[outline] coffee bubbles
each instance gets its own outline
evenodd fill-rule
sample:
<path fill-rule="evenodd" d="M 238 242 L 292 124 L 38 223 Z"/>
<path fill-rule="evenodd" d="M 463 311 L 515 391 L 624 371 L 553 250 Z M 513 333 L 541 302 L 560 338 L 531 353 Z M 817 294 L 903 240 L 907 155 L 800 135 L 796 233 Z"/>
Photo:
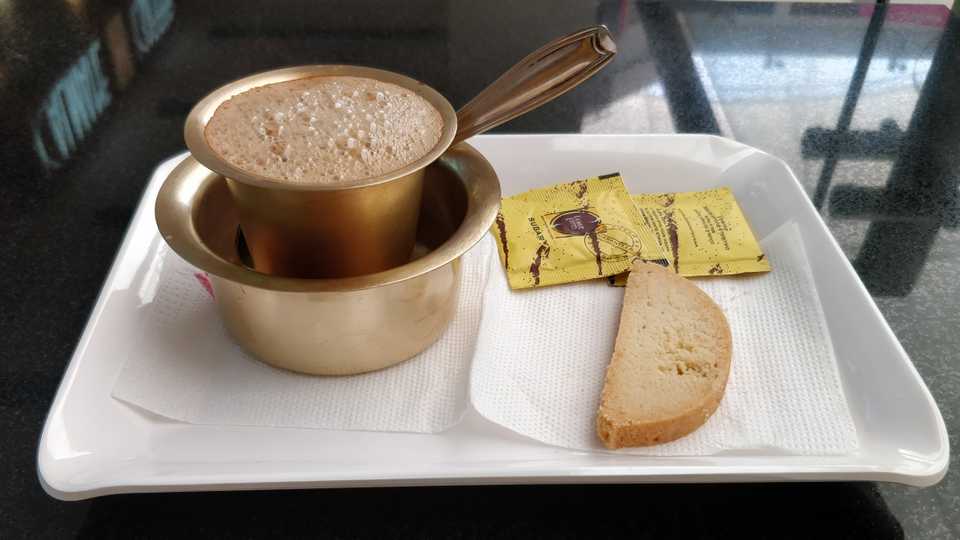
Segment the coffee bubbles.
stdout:
<path fill-rule="evenodd" d="M 234 96 L 220 105 L 206 127 L 205 135 L 211 147 L 224 159 L 239 168 L 282 183 L 301 184 L 335 184 L 379 176 L 404 167 L 428 154 L 439 142 L 443 126 L 439 112 L 421 96 L 403 87 L 369 78 L 338 76 L 326 76 L 300 79 L 258 87 Z"/>

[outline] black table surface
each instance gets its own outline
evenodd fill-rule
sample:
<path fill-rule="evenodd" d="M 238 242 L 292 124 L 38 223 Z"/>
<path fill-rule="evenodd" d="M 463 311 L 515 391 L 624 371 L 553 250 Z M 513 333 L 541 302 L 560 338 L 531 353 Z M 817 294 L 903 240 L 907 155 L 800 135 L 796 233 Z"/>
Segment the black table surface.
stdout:
<path fill-rule="evenodd" d="M 935 396 L 955 446 L 960 402 L 960 247 L 958 191 L 960 168 L 960 13 L 943 6 L 727 2 L 669 4 L 571 0 L 488 2 L 422 0 L 402 2 L 336 1 L 7 0 L 0 9 L 0 307 L 0 537 L 165 537 L 194 532 L 210 536 L 441 537 L 714 537 L 718 536 L 946 538 L 960 536 L 960 475 L 955 466 L 937 486 L 921 489 L 882 483 L 839 483 L 637 486 L 506 486 L 129 495 L 68 503 L 49 498 L 37 483 L 35 454 L 44 418 L 150 173 L 161 160 L 184 150 L 181 128 L 190 106 L 208 91 L 239 76 L 279 66 L 312 63 L 356 63 L 400 71 L 427 82 L 459 106 L 520 57 L 555 36 L 598 22 L 608 25 L 620 46 L 618 58 L 594 79 L 552 103 L 499 128 L 495 132 L 716 133 L 761 148 L 789 162 Z"/>

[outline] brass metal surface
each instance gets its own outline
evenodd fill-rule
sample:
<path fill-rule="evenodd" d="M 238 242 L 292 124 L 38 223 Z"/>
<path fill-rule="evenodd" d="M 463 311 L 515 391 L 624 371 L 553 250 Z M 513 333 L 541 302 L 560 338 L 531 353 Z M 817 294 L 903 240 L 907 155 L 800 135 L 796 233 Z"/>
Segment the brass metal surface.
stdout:
<path fill-rule="evenodd" d="M 457 112 L 458 128 L 453 144 L 488 130 L 555 99 L 591 77 L 613 59 L 616 53 L 616 46 L 607 28 L 601 25 L 587 28 L 552 41 L 525 57 L 492 83 Z"/>
<path fill-rule="evenodd" d="M 383 271 L 401 265 L 408 259 L 415 244 L 424 168 L 453 144 L 483 132 L 558 97 L 593 75 L 612 59 L 617 49 L 606 27 L 596 25 L 553 41 L 524 58 L 456 113 L 444 97 L 422 83 L 396 73 L 358 66 L 330 65 L 303 66 L 274 70 L 247 77 L 219 88 L 200 101 L 189 114 L 183 134 L 193 157 L 207 168 L 224 176 L 237 208 L 239 218 L 254 267 L 261 272 L 282 276 L 308 278 L 341 278 Z M 287 184 L 242 170 L 220 157 L 209 145 L 204 132 L 208 122 L 222 102 L 251 88 L 295 79 L 334 75 L 372 78 L 402 86 L 420 94 L 440 112 L 443 122 L 441 137 L 435 148 L 421 159 L 392 173 L 373 178 L 328 185 Z"/>
<path fill-rule="evenodd" d="M 449 147 L 457 128 L 455 111 L 446 99 L 427 85 L 393 72 L 357 66 L 331 65 L 315 65 L 278 69 L 250 76 L 218 88 L 198 103 L 189 114 L 184 129 L 185 141 L 195 159 L 209 169 L 229 179 L 228 186 L 236 202 L 240 220 L 256 268 L 262 272 L 293 277 L 334 278 L 354 276 L 382 271 L 406 263 L 414 246 L 423 180 L 423 169 L 435 160 Z M 321 76 L 350 76 L 371 78 L 405 87 L 423 97 L 438 110 L 443 121 L 441 136 L 436 146 L 422 158 L 400 169 L 384 175 L 334 184 L 297 184 L 283 183 L 236 167 L 221 157 L 210 147 L 204 133 L 207 123 L 220 105 L 231 97 L 255 87 L 291 80 Z"/>
<path fill-rule="evenodd" d="M 158 193 L 155 219 L 165 240 L 181 257 L 210 275 L 220 313 L 229 332 L 244 348 L 271 365 L 305 373 L 329 375 L 345 375 L 380 369 L 408 359 L 435 342 L 453 317 L 460 280 L 460 257 L 487 233 L 495 218 L 500 202 L 499 180 L 489 163 L 471 146 L 462 143 L 450 149 L 433 164 L 424 169 L 424 186 L 417 237 L 417 259 L 380 273 L 337 279 L 304 279 L 264 274 L 241 265 L 236 248 L 239 213 L 224 177 L 208 170 L 190 156 L 173 171 Z"/>

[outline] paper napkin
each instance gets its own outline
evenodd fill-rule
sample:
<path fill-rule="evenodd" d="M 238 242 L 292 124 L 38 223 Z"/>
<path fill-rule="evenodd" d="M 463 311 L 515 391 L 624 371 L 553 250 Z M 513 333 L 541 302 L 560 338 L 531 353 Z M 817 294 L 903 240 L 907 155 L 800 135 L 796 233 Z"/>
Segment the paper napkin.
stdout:
<path fill-rule="evenodd" d="M 726 393 L 716 413 L 701 429 L 673 443 L 621 452 L 654 455 L 702 455 L 762 449 L 802 455 L 848 454 L 858 448 L 855 428 L 845 400 L 828 331 L 797 225 L 786 224 L 760 242 L 774 269 L 768 274 L 704 278 L 694 281 L 721 306 L 731 326 L 734 352 Z M 523 435 L 551 445 L 582 450 L 603 450 L 596 435 L 595 416 L 619 321 L 623 289 L 609 287 L 603 280 L 521 291 L 510 291 L 501 270 L 490 272 L 471 378 L 471 402 L 484 417 Z"/>
<path fill-rule="evenodd" d="M 164 417 L 195 424 L 260 426 L 433 433 L 444 430 L 459 420 L 467 404 L 467 381 L 480 321 L 481 297 L 491 266 L 493 240 L 488 237 L 463 257 L 462 280 L 456 315 L 444 335 L 431 347 L 413 359 L 388 369 L 361 375 L 341 377 L 321 377 L 302 375 L 268 366 L 252 358 L 230 339 L 218 318 L 205 276 L 164 246 L 151 266 L 155 275 L 144 277 L 144 281 L 157 280 L 152 301 L 144 303 L 140 315 L 141 343 L 127 361 L 112 391 L 113 397 Z"/>

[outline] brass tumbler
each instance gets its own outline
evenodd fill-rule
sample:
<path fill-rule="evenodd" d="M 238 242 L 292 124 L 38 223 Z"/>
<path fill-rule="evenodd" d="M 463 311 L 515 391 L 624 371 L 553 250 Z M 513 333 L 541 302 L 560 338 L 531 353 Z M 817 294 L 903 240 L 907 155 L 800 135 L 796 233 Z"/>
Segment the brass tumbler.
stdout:
<path fill-rule="evenodd" d="M 184 129 L 185 141 L 193 157 L 205 167 L 223 176 L 235 203 L 241 225 L 256 271 L 279 276 L 313 278 L 340 278 L 380 272 L 407 263 L 415 244 L 425 167 L 439 158 L 450 145 L 457 130 L 457 115 L 448 101 L 429 86 L 397 73 L 359 66 L 331 65 L 312 65 L 273 70 L 243 78 L 215 90 L 198 103 L 189 114 Z M 224 159 L 211 148 L 204 134 L 207 123 L 221 104 L 235 95 L 256 87 L 297 79 L 322 76 L 346 76 L 370 78 L 400 86 L 416 93 L 425 99 L 440 113 L 443 123 L 440 139 L 432 150 L 416 161 L 398 170 L 380 176 L 329 185 L 286 184 L 240 169 Z"/>
<path fill-rule="evenodd" d="M 498 178 L 489 163 L 467 143 L 453 148 L 424 170 L 424 188 L 414 261 L 377 273 L 338 279 L 304 279 L 265 274 L 245 267 L 237 250 L 238 211 L 224 178 L 188 158 L 170 174 L 156 198 L 156 221 L 164 239 L 186 261 L 209 274 L 214 290 L 216 304 L 227 329 L 238 343 L 260 359 L 275 366 L 304 373 L 324 375 L 347 375 L 385 368 L 418 354 L 439 338 L 454 315 L 460 280 L 460 258 L 487 233 L 499 209 L 500 193 Z"/>

